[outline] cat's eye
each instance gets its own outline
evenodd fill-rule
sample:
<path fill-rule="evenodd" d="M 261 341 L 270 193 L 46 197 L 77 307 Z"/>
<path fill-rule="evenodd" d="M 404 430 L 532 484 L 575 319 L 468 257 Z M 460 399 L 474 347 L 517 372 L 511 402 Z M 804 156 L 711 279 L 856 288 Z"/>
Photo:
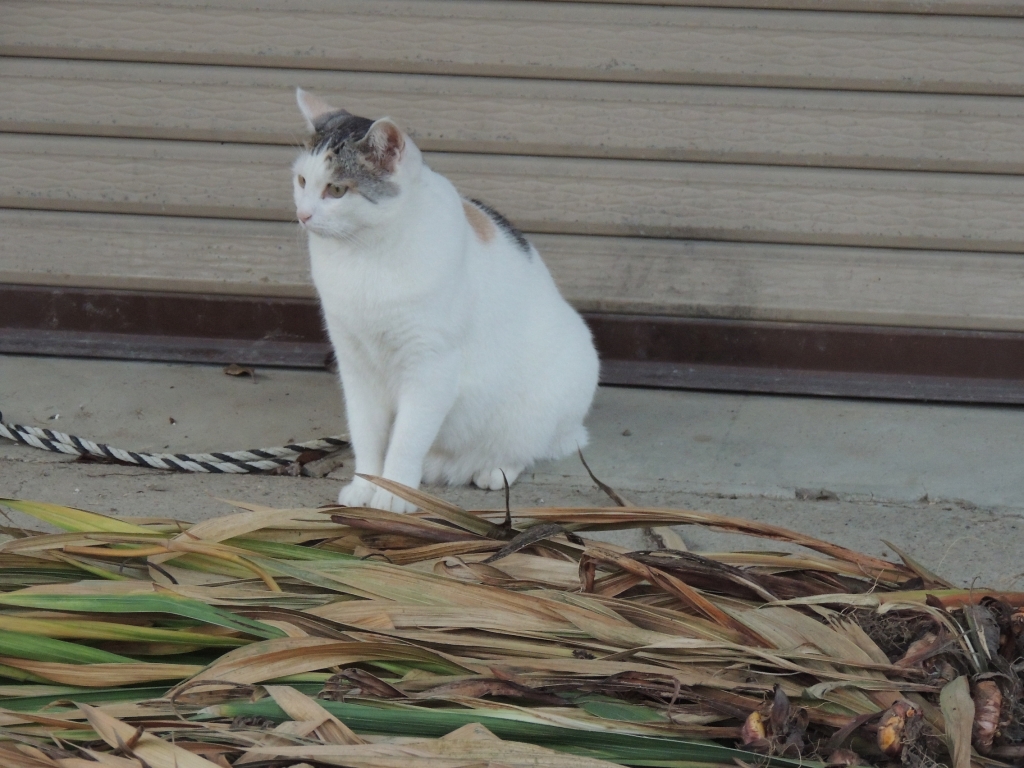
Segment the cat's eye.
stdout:
<path fill-rule="evenodd" d="M 345 195 L 349 188 L 333 184 L 329 184 L 324 188 L 323 197 L 340 198 Z"/>
<path fill-rule="evenodd" d="M 298 183 L 300 187 L 300 188 L 304 188 L 305 186 L 306 181 L 303 175 L 298 175 L 297 178 Z"/>

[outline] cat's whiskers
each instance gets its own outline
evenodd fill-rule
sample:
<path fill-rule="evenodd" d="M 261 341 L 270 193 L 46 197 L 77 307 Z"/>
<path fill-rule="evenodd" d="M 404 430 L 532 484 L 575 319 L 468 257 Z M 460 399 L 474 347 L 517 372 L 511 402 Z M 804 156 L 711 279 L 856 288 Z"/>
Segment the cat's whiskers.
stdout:
<path fill-rule="evenodd" d="M 355 249 L 365 250 L 369 250 L 370 246 L 367 242 L 356 235 L 345 231 L 335 230 L 327 234 L 327 236 L 339 242 L 338 247 L 331 252 L 331 256 L 341 256 Z"/>
<path fill-rule="evenodd" d="M 298 226 L 294 228 L 294 234 L 296 241 L 297 246 L 301 249 L 305 243 L 307 239 L 306 232 L 302 226 Z"/>
<path fill-rule="evenodd" d="M 336 237 L 360 248 L 368 250 L 370 246 L 366 240 L 352 232 L 340 230 L 336 233 Z"/>

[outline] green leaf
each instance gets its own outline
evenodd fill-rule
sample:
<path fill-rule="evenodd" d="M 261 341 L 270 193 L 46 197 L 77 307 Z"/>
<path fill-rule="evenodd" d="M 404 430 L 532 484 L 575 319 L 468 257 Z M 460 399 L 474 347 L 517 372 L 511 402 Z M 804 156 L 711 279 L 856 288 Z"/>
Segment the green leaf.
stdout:
<path fill-rule="evenodd" d="M 0 498 L 0 504 L 69 532 L 139 533 L 144 534 L 152 534 L 152 530 L 114 518 L 83 510 L 48 503 Z"/>
<path fill-rule="evenodd" d="M 117 663 L 134 663 L 133 659 L 86 646 L 60 640 L 40 636 L 0 630 L 0 656 L 46 662 L 78 664 Z"/>
<path fill-rule="evenodd" d="M 170 593 L 147 593 L 96 595 L 67 595 L 26 592 L 0 594 L 0 605 L 6 605 L 46 610 L 91 613 L 165 613 L 193 619 L 207 624 L 228 628 L 264 639 L 284 637 L 285 633 L 275 627 L 237 615 L 224 609 Z"/>
<path fill-rule="evenodd" d="M 54 689 L 53 693 L 44 693 L 34 696 L 7 697 L 0 699 L 0 707 L 11 711 L 24 712 L 37 712 L 43 710 L 54 711 L 60 708 L 51 706 L 56 702 L 66 702 L 67 708 L 74 709 L 75 705 L 69 700 L 92 704 L 105 704 L 148 700 L 162 697 L 167 692 L 168 686 L 124 687 L 114 687 L 107 689 L 93 689 L 70 686 L 52 686 L 46 686 Z"/>
<path fill-rule="evenodd" d="M 24 670 L 19 669 L 8 665 L 0 664 L 0 678 L 4 678 L 27 683 L 52 684 L 52 681 Z"/>
<path fill-rule="evenodd" d="M 0 630 L 37 636 L 77 641 L 102 641 L 144 643 L 162 643 L 206 647 L 237 647 L 253 641 L 246 639 L 181 630 L 121 624 L 107 621 L 31 618 L 6 615 L 0 612 Z"/>
<path fill-rule="evenodd" d="M 603 719 L 636 723 L 665 723 L 669 721 L 665 715 L 651 708 L 619 701 L 591 699 L 592 700 L 577 700 L 576 705 L 588 713 Z"/>
<path fill-rule="evenodd" d="M 165 697 L 170 686 L 156 686 L 152 685 L 128 687 L 88 688 L 69 686 L 55 686 L 51 685 L 37 687 L 52 689 L 52 693 L 42 691 L 37 695 L 32 695 L 9 697 L 0 697 L 0 708 L 18 712 L 54 712 L 64 708 L 75 709 L 75 703 L 84 703 L 98 705 L 132 702 L 142 702 Z M 308 695 L 315 696 L 323 688 L 323 680 L 308 683 L 289 680 L 282 681 Z M 55 702 L 62 703 L 55 706 Z"/>

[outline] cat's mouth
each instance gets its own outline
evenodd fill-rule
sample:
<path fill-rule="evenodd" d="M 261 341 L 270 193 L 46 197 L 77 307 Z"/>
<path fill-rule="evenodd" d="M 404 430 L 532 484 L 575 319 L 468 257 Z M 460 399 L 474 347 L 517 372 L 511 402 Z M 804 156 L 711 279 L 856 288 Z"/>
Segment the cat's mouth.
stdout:
<path fill-rule="evenodd" d="M 298 222 L 302 230 L 308 232 L 312 232 L 319 235 L 329 235 L 330 233 L 327 228 L 309 218 L 305 220 L 300 219 L 299 217 Z"/>

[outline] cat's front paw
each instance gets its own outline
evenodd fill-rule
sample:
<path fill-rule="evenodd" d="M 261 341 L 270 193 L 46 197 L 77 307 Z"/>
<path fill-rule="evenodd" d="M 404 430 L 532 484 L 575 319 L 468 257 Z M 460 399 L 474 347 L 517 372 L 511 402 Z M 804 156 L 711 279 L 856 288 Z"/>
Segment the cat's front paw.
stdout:
<path fill-rule="evenodd" d="M 338 503 L 343 506 L 350 507 L 362 507 L 373 506 L 371 502 L 377 489 L 374 485 L 360 478 L 356 478 L 340 490 L 338 497 Z"/>
<path fill-rule="evenodd" d="M 408 513 L 415 512 L 418 507 L 383 489 L 377 488 L 368 506 L 378 509 L 399 513 Z"/>

